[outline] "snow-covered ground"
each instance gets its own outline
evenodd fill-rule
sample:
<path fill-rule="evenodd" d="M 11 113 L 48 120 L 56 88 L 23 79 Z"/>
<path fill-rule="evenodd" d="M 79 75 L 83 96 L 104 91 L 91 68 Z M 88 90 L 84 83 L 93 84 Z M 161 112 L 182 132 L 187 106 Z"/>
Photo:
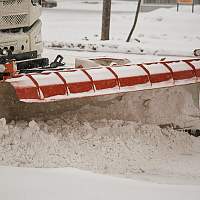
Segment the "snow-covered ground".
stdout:
<path fill-rule="evenodd" d="M 100 42 L 101 24 L 101 13 L 96 10 L 102 7 L 101 3 L 96 4 L 92 4 L 76 1 L 74 1 L 70 7 L 70 1 L 65 1 L 60 4 L 66 8 L 64 9 L 45 9 L 42 16 L 43 26 L 43 33 L 46 46 L 54 46 L 70 50 L 78 50 L 82 51 L 87 50 L 96 52 L 114 52 L 158 55 L 165 56 L 173 55 L 184 56 L 192 56 L 194 48 L 199 48 L 200 40 L 200 25 L 198 27 L 200 10 L 200 6 L 195 6 L 195 12 L 191 14 L 191 6 L 181 6 L 179 12 L 176 12 L 176 7 L 168 9 L 162 8 L 152 12 L 144 13 L 140 13 L 136 29 L 132 37 L 131 43 L 127 43 L 125 42 L 132 25 L 135 13 L 136 2 L 128 1 L 114 1 L 111 24 L 111 41 L 107 42 Z M 78 6 L 79 10 L 73 13 L 70 9 Z M 127 11 L 132 9 L 132 13 Z M 89 12 L 92 8 L 94 12 Z M 129 10 L 124 12 L 125 8 Z"/>
<path fill-rule="evenodd" d="M 139 108 L 135 107 L 131 95 L 120 99 L 121 107 L 114 102 L 109 105 L 91 106 L 85 107 L 78 111 L 69 112 L 47 121 L 39 120 L 28 122 L 22 121 L 6 123 L 5 119 L 0 120 L 0 166 L 55 168 L 60 167 L 66 167 L 65 169 L 24 169 L 1 167 L 0 172 L 0 199 L 63 199 L 68 197 L 74 199 L 103 199 L 127 199 L 131 198 L 146 199 L 150 196 L 154 199 L 199 199 L 200 169 L 200 139 L 170 128 L 163 129 L 158 125 L 172 122 L 181 126 L 200 128 L 199 110 L 193 105 L 192 97 L 185 98 L 181 90 L 170 91 L 166 90 L 158 95 L 152 94 L 150 102 L 148 93 L 137 95 L 138 103 L 142 99 L 146 99 Z M 179 14 L 175 8 L 169 9 L 161 9 L 148 13 L 141 13 L 136 30 L 130 43 L 125 42 L 133 21 L 134 11 L 136 6 L 135 2 L 127 1 L 114 1 L 112 17 L 111 34 L 111 40 L 107 42 L 100 42 L 101 12 L 102 5 L 100 1 L 91 1 L 98 3 L 89 4 L 84 1 L 59 1 L 58 8 L 52 9 L 44 9 L 42 17 L 43 25 L 43 38 L 45 42 L 44 56 L 48 56 L 52 59 L 58 54 L 64 55 L 67 65 L 73 65 L 75 57 L 108 56 L 127 58 L 136 63 L 142 62 L 157 61 L 162 58 L 173 59 L 179 59 L 183 56 L 192 56 L 193 48 L 200 48 L 200 29 L 198 25 L 200 18 L 200 8 L 198 5 L 192 15 L 190 7 L 181 7 Z M 125 178 L 146 180 L 164 184 L 183 184 L 187 186 L 169 186 L 115 178 L 98 176 L 66 168 L 68 167 L 77 168 L 103 174 Z M 137 112 L 136 122 L 131 117 Z M 32 197 L 28 196 L 30 191 Z M 167 105 L 162 103 L 167 101 Z"/>
<path fill-rule="evenodd" d="M 112 177 L 96 175 L 91 173 L 73 169 L 26 169 L 8 168 L 0 167 L 0 198 L 6 200 L 55 200 L 64 200 L 68 199 L 73 200 L 92 200 L 96 199 L 101 200 L 120 200 L 125 199 L 127 200 L 138 199 L 142 200 L 147 199 L 159 200 L 161 199 L 165 200 L 174 199 L 186 200 L 190 199 L 195 200 L 199 200 L 200 193 L 199 186 L 190 186 L 162 185 L 125 179 L 120 179 Z M 6 188 L 3 191 L 2 188 Z"/>

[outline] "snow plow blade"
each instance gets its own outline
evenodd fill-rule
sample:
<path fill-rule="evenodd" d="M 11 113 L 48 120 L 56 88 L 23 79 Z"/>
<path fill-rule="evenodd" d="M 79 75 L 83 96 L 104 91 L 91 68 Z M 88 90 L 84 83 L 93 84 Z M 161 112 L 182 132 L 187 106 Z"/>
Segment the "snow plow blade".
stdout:
<path fill-rule="evenodd" d="M 103 101 L 103 104 L 113 98 L 117 98 L 125 93 L 136 92 L 154 91 L 161 88 L 169 88 L 177 86 L 185 88 L 187 92 L 192 94 L 196 106 L 199 106 L 199 98 L 200 66 L 200 59 L 187 59 L 189 60 L 167 61 L 129 65 L 115 66 L 103 66 L 91 68 L 71 69 L 48 71 L 40 73 L 34 73 L 22 75 L 6 80 L 0 84 L 0 96 L 2 112 L 0 117 L 4 116 L 9 119 L 29 119 L 33 117 L 41 117 L 46 116 L 50 113 L 59 114 L 60 112 L 78 109 L 87 104 L 99 104 Z M 133 98 L 136 93 L 132 93 Z"/>

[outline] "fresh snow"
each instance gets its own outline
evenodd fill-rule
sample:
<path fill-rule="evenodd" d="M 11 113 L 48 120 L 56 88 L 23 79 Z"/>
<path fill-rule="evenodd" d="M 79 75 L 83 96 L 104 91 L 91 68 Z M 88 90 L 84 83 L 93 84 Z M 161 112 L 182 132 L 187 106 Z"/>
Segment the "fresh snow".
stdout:
<path fill-rule="evenodd" d="M 168 128 L 160 128 L 160 124 L 172 123 L 184 127 L 200 128 L 199 110 L 193 105 L 192 96 L 185 96 L 181 89 L 165 89 L 156 93 L 147 92 L 134 94 L 134 102 L 131 94 L 117 98 L 107 104 L 108 96 L 102 104 L 89 105 L 77 111 L 72 111 L 45 121 L 40 119 L 33 121 L 16 121 L 8 122 L 4 119 L 0 119 L 0 180 L 0 198 L 8 200 L 39 199 L 133 199 L 200 199 L 200 138 L 196 138 L 185 133 Z M 200 47 L 200 28 L 199 24 L 200 16 L 200 7 L 196 6 L 193 15 L 189 6 L 182 6 L 178 14 L 175 8 L 167 9 L 161 9 L 148 13 L 140 13 L 139 20 L 130 44 L 125 42 L 133 22 L 136 3 L 131 1 L 114 1 L 112 17 L 111 34 L 111 40 L 107 42 L 100 42 L 100 34 L 102 1 L 88 1 L 98 3 L 83 3 L 83 1 L 68 1 L 59 1 L 58 8 L 52 9 L 44 9 L 42 15 L 43 27 L 42 32 L 45 43 L 44 56 L 48 56 L 51 60 L 58 54 L 63 55 L 67 65 L 74 66 L 75 57 L 85 57 L 106 56 L 120 58 L 127 58 L 133 63 L 157 61 L 163 59 L 180 60 L 182 56 L 191 57 L 193 49 Z M 68 168 L 68 167 L 77 168 L 94 172 L 118 177 L 118 178 L 96 175 L 86 172 Z M 27 169 L 22 167 L 41 168 L 65 168 L 63 169 Z M 137 179 L 142 179 L 149 182 L 142 182 Z"/>
<path fill-rule="evenodd" d="M 128 200 L 137 199 L 143 200 L 144 199 L 161 200 L 177 199 L 186 200 L 190 199 L 195 200 L 199 200 L 200 192 L 200 186 L 190 186 L 162 185 L 125 179 L 120 179 L 112 177 L 96 175 L 91 173 L 74 169 L 30 169 L 8 168 L 0 167 L 0 195 L 1 199 L 8 200 L 64 200 L 68 199 L 73 200 L 95 200 L 93 199 L 102 200 L 120 200 L 124 199 Z"/>
<path fill-rule="evenodd" d="M 69 1 L 67 1 L 62 3 L 67 5 L 66 10 L 49 9 L 45 9 L 42 16 L 43 26 L 43 33 L 46 47 L 60 48 L 68 50 L 90 51 L 97 52 L 109 52 L 114 53 L 118 52 L 125 53 L 147 54 L 165 56 L 192 56 L 194 49 L 199 48 L 200 42 L 200 38 L 199 34 L 200 30 L 200 26 L 198 26 L 200 13 L 200 6 L 195 6 L 195 12 L 191 13 L 191 6 L 181 6 L 180 12 L 176 12 L 176 7 L 168 9 L 162 8 L 152 12 L 140 13 L 137 25 L 130 44 L 125 42 L 132 25 L 135 13 L 134 12 L 137 3 L 133 2 L 123 3 L 128 9 L 132 8 L 133 12 L 112 12 L 111 31 L 111 41 L 104 42 L 100 41 L 101 23 L 101 12 L 87 12 L 87 8 L 90 9 L 91 4 L 85 4 L 83 7 L 79 1 L 80 10 L 73 13 L 78 13 L 78 15 L 74 15 L 70 10 Z M 115 2 L 113 10 L 114 11 L 116 5 L 121 5 L 121 1 L 113 1 Z M 100 4 L 93 4 L 92 7 L 98 7 Z M 73 4 L 79 4 L 76 0 Z"/>

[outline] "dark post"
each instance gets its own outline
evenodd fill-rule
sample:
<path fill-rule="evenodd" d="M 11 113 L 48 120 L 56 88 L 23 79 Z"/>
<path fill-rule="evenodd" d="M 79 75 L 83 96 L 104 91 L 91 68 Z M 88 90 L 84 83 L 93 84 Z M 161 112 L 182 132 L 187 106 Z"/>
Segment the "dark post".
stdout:
<path fill-rule="evenodd" d="M 177 1 L 177 13 L 179 10 L 179 3 Z"/>
<path fill-rule="evenodd" d="M 109 40 L 110 28 L 110 24 L 111 8 L 111 0 L 103 0 L 103 8 L 102 21 L 102 25 L 101 40 Z"/>
<path fill-rule="evenodd" d="M 141 5 L 141 0 L 139 0 L 138 3 L 135 17 L 133 26 L 126 41 L 127 42 L 129 42 L 133 33 L 133 32 L 135 29 L 137 22 L 138 18 Z"/>
<path fill-rule="evenodd" d="M 194 13 L 195 0 L 193 0 L 192 5 L 192 13 Z"/>

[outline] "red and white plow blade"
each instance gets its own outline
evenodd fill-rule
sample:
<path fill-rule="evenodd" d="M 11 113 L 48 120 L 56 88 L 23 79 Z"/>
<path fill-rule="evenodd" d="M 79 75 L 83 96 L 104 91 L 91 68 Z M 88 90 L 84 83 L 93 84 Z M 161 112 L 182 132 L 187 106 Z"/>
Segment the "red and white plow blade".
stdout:
<path fill-rule="evenodd" d="M 77 98 L 112 94 L 158 88 L 169 87 L 180 85 L 192 84 L 195 83 L 200 82 L 200 59 L 187 59 L 189 60 L 173 61 L 166 61 L 151 63 L 118 66 L 98 67 L 84 69 L 71 69 L 60 71 L 54 71 L 44 72 L 39 74 L 35 73 L 35 74 L 22 75 L 18 77 L 7 80 L 14 88 L 18 99 L 25 102 L 45 102 Z"/>

